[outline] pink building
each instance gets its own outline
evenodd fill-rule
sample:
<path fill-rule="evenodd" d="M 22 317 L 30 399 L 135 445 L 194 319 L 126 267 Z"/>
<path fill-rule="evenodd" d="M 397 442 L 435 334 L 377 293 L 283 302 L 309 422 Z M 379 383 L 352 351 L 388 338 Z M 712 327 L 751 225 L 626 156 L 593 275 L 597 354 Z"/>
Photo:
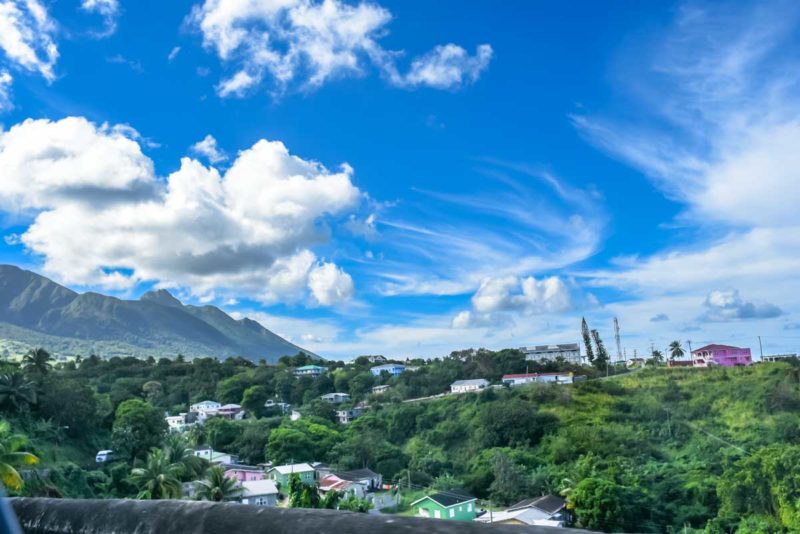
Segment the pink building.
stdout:
<path fill-rule="evenodd" d="M 719 365 L 728 367 L 740 365 L 747 366 L 752 364 L 752 358 L 750 349 L 724 345 L 715 344 L 711 344 L 692 351 L 692 359 L 695 367 L 706 367 L 710 365 Z"/>
<path fill-rule="evenodd" d="M 243 465 L 228 465 L 224 475 L 228 478 L 234 479 L 242 482 L 263 480 L 265 477 L 264 471 L 256 467 Z"/>

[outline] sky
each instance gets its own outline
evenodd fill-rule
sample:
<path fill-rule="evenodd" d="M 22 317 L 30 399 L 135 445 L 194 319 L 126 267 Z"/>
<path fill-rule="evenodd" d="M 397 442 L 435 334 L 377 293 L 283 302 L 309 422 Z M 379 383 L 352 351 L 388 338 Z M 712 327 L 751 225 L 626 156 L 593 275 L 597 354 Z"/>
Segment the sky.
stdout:
<path fill-rule="evenodd" d="M 153 288 L 166 288 L 187 303 L 217 305 L 238 318 L 246 316 L 309 350 L 333 359 L 378 353 L 396 357 L 433 357 L 469 347 L 501 348 L 578 341 L 583 316 L 615 355 L 613 319 L 618 317 L 623 351 L 630 358 L 679 340 L 688 348 L 714 342 L 743 346 L 769 354 L 797 351 L 800 341 L 800 5 L 795 2 L 632 2 L 257 0 L 0 0 L 0 261 L 36 271 L 72 288 L 132 299 Z"/>

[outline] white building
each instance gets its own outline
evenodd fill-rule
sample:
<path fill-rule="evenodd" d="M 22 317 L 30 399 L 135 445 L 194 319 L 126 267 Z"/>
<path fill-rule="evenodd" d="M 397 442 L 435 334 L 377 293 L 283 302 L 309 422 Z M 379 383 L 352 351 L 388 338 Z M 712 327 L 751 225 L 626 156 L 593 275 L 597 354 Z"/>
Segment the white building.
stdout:
<path fill-rule="evenodd" d="M 278 501 L 278 496 L 279 492 L 277 486 L 273 480 L 264 479 L 260 480 L 245 481 L 241 483 L 242 490 L 241 499 L 241 503 L 262 506 L 276 506 Z"/>
<path fill-rule="evenodd" d="M 574 382 L 574 374 L 569 371 L 564 373 L 535 373 L 509 374 L 502 376 L 502 383 L 513 387 L 534 382 L 547 383 L 570 384 Z"/>
<path fill-rule="evenodd" d="M 578 364 L 582 361 L 579 344 L 575 343 L 566 344 L 546 345 L 528 347 L 522 347 L 518 349 L 526 355 L 526 360 L 533 361 L 554 361 L 559 358 L 561 358 L 572 363 Z"/>
<path fill-rule="evenodd" d="M 213 464 L 234 464 L 238 462 L 238 456 L 227 453 L 215 451 L 209 447 L 194 450 L 194 455 L 201 458 L 205 459 Z"/>
<path fill-rule="evenodd" d="M 351 400 L 351 396 L 346 393 L 327 393 L 329 394 L 322 395 L 321 398 L 323 401 L 334 404 L 340 404 L 338 403 L 348 402 Z"/>
<path fill-rule="evenodd" d="M 339 423 L 344 424 L 349 424 L 353 420 L 361 416 L 368 406 L 361 406 L 345 410 L 337 410 L 336 415 Z"/>
<path fill-rule="evenodd" d="M 452 383 L 450 387 L 452 393 L 463 393 L 480 391 L 488 387 L 489 383 L 486 379 L 470 379 L 468 380 L 459 380 Z"/>
<path fill-rule="evenodd" d="M 206 400 L 190 405 L 190 411 L 198 413 L 198 420 L 202 422 L 210 416 L 216 415 L 221 406 L 221 404 L 215 401 Z"/>
<path fill-rule="evenodd" d="M 390 389 L 390 385 L 380 385 L 372 387 L 372 393 L 375 394 L 382 394 L 386 392 Z"/>
<path fill-rule="evenodd" d="M 165 419 L 168 425 L 170 431 L 175 432 L 184 432 L 186 428 L 192 425 L 194 423 L 187 423 L 187 413 L 180 413 L 179 415 L 171 416 L 166 416 Z"/>
<path fill-rule="evenodd" d="M 388 364 L 379 365 L 371 368 L 370 370 L 373 376 L 380 376 L 382 372 L 386 372 L 391 376 L 397 376 L 403 373 L 406 369 L 405 365 L 401 364 L 391 363 L 386 363 Z"/>

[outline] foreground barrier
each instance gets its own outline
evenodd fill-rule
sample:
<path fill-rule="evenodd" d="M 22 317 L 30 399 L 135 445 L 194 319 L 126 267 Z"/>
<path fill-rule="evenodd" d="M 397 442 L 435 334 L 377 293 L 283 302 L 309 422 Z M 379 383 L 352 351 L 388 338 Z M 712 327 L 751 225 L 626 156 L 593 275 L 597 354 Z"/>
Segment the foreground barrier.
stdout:
<path fill-rule="evenodd" d="M 586 532 L 560 528 L 498 525 L 486 525 L 470 522 L 428 519 L 379 514 L 363 514 L 330 510 L 288 509 L 237 504 L 173 500 L 150 501 L 130 500 L 89 500 L 26 498 L 13 498 L 11 504 L 25 533 L 30 534 L 214 534 L 364 534 L 372 533 L 389 534 L 429 533 L 434 534 L 565 534 L 569 532 Z"/>

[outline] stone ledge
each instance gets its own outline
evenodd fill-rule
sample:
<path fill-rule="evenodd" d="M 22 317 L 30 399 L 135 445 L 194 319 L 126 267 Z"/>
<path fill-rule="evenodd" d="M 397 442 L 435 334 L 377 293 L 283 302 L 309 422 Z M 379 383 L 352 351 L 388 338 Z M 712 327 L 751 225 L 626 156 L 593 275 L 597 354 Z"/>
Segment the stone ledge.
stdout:
<path fill-rule="evenodd" d="M 479 523 L 416 518 L 390 515 L 362 514 L 330 510 L 273 508 L 239 504 L 173 500 L 148 501 L 140 500 L 90 500 L 27 498 L 14 498 L 10 500 L 24 531 L 29 534 L 215 534 L 235 534 L 239 532 L 254 534 L 364 534 L 372 533 L 403 534 L 422 532 L 436 534 L 464 534 L 493 532 L 497 534 L 550 534 L 584 532 L 570 529 L 497 525 L 484 525 Z"/>

